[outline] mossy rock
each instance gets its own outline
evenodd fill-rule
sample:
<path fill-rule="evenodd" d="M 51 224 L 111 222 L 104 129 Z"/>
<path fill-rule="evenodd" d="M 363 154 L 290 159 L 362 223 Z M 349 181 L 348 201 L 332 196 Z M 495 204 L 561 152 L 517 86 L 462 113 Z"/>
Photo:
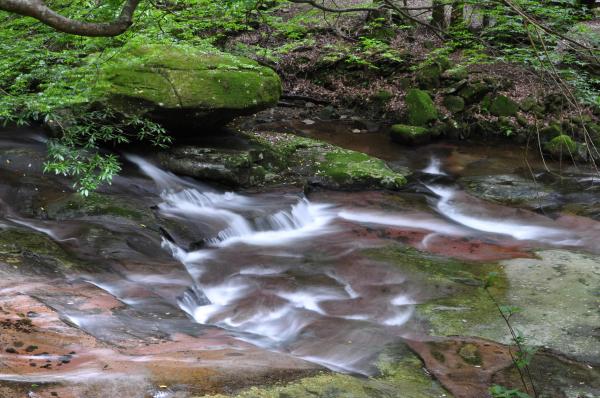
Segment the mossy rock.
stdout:
<path fill-rule="evenodd" d="M 464 86 L 459 92 L 459 96 L 461 96 L 464 100 L 467 105 L 473 104 L 479 101 L 485 97 L 485 95 L 491 91 L 491 87 L 484 82 L 476 82 L 474 83 L 470 83 Z"/>
<path fill-rule="evenodd" d="M 396 124 L 391 127 L 391 132 L 390 132 L 392 140 L 401 144 L 415 145 L 422 144 L 429 142 L 431 137 L 428 128 L 423 127 L 406 125 L 402 124 Z"/>
<path fill-rule="evenodd" d="M 372 157 L 363 153 L 339 148 L 325 153 L 323 157 L 318 157 L 318 169 L 316 174 L 342 186 L 349 187 L 365 187 L 378 186 L 388 189 L 398 189 L 407 183 L 405 176 L 390 169 L 383 160 Z"/>
<path fill-rule="evenodd" d="M 130 45 L 123 48 L 119 55 L 102 65 L 97 92 L 100 100 L 120 112 L 148 116 L 167 125 L 193 124 L 200 127 L 208 127 L 227 122 L 236 116 L 250 114 L 277 104 L 281 93 L 281 83 L 277 74 L 270 69 L 262 66 L 252 60 L 214 51 L 208 52 L 186 46 L 153 44 L 155 45 Z"/>
<path fill-rule="evenodd" d="M 268 132 L 237 133 L 230 137 L 221 136 L 230 146 L 224 147 L 222 142 L 213 147 L 179 146 L 158 155 L 162 164 L 173 172 L 198 178 L 207 179 L 234 186 L 253 187 L 268 185 L 290 184 L 301 185 L 310 184 L 332 189 L 341 189 L 346 190 L 372 188 L 398 189 L 406 183 L 405 174 L 391 170 L 383 160 L 358 152 L 341 148 L 324 142 L 291 134 Z M 237 144 L 232 144 L 231 140 L 237 140 Z"/>
<path fill-rule="evenodd" d="M 129 220 L 138 223 L 150 223 L 154 219 L 152 213 L 147 205 L 132 202 L 131 198 L 115 195 L 111 195 L 95 192 L 86 197 L 76 193 L 71 194 L 60 200 L 48 204 L 46 209 L 47 215 L 50 219 L 59 220 L 65 220 L 87 218 L 91 217 L 114 218 L 119 218 Z"/>
<path fill-rule="evenodd" d="M 537 100 L 533 97 L 532 96 L 528 96 L 521 101 L 520 106 L 520 107 L 523 111 L 528 112 L 532 110 L 538 104 Z"/>
<path fill-rule="evenodd" d="M 450 393 L 446 390 L 424 370 L 424 363 L 402 343 L 389 345 L 380 355 L 376 363 L 380 373 L 377 377 L 364 377 L 335 373 L 323 373 L 293 381 L 269 386 L 255 386 L 234 394 L 205 395 L 197 398 L 390 398 L 395 397 L 412 398 L 453 397 Z"/>
<path fill-rule="evenodd" d="M 405 99 L 409 124 L 415 126 L 425 126 L 438 119 L 438 112 L 434 103 L 429 94 L 425 91 L 417 89 L 412 89 L 407 92 Z"/>
<path fill-rule="evenodd" d="M 465 103 L 463 98 L 459 96 L 450 95 L 445 97 L 444 96 L 443 105 L 452 113 L 457 113 L 463 111 L 465 108 Z"/>
<path fill-rule="evenodd" d="M 562 135 L 562 129 L 559 123 L 551 123 L 551 124 L 541 129 L 540 130 L 540 138 L 544 141 L 548 141 L 553 139 L 558 136 Z"/>
<path fill-rule="evenodd" d="M 0 231 L 0 269 L 2 264 L 6 264 L 25 273 L 48 275 L 55 277 L 59 273 L 67 271 L 68 269 L 85 267 L 85 264 L 76 261 L 47 235 L 29 230 L 8 228 Z"/>
<path fill-rule="evenodd" d="M 519 105 L 511 99 L 501 94 L 492 100 L 489 109 L 492 114 L 496 116 L 503 116 L 507 117 L 516 115 L 519 109 Z"/>
<path fill-rule="evenodd" d="M 447 70 L 442 74 L 442 78 L 449 80 L 456 81 L 460 81 L 468 78 L 468 71 L 465 67 L 459 66 Z"/>
<path fill-rule="evenodd" d="M 575 156 L 577 152 L 577 144 L 570 136 L 563 134 L 557 136 L 548 142 L 544 146 L 544 150 L 548 153 L 557 158 Z"/>
<path fill-rule="evenodd" d="M 423 66 L 417 71 L 416 75 L 416 79 L 419 84 L 421 88 L 430 89 L 435 88 L 440 86 L 441 82 L 442 74 L 451 67 L 451 63 L 449 59 L 445 56 L 438 56 L 431 62 Z"/>

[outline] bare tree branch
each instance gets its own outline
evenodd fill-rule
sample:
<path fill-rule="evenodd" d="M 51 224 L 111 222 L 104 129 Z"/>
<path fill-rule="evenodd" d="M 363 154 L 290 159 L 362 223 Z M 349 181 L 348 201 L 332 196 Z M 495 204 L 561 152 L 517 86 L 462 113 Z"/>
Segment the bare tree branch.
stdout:
<path fill-rule="evenodd" d="M 64 16 L 51 9 L 41 0 L 0 0 L 0 10 L 11 12 L 17 14 L 34 18 L 47 25 L 59 31 L 66 33 L 83 36 L 100 37 L 100 36 L 107 37 L 117 36 L 125 32 L 132 24 L 134 12 L 139 4 L 140 0 L 127 0 L 124 5 L 119 16 L 115 20 L 108 22 L 85 22 L 72 19 Z"/>

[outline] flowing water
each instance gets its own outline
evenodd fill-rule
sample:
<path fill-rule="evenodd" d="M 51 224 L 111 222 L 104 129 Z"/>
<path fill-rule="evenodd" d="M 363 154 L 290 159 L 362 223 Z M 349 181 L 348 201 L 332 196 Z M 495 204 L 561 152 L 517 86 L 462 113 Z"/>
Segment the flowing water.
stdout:
<path fill-rule="evenodd" d="M 128 224 L 113 218 L 75 217 L 41 217 L 23 210 L 21 188 L 26 185 L 28 193 L 42 191 L 45 199 L 63 196 L 69 184 L 59 178 L 19 176 L 22 169 L 11 163 L 11 148 L 28 148 L 35 153 L 42 153 L 43 145 L 25 136 L 19 140 L 5 138 L 2 142 L 3 154 L 2 228 L 16 228 L 44 235 L 80 259 L 93 262 L 95 267 L 49 276 L 42 273 L 20 277 L 21 294 L 36 291 L 35 298 L 57 312 L 62 320 L 104 343 L 125 345 L 124 341 L 172 340 L 182 344 L 179 351 L 202 345 L 203 352 L 231 347 L 256 347 L 337 371 L 366 375 L 374 374 L 376 357 L 387 344 L 423 332 L 422 326 L 413 318 L 415 306 L 428 299 L 428 286 L 394 264 L 374 260 L 364 253 L 389 244 L 391 235 L 420 250 L 468 259 L 478 253 L 444 253 L 445 248 L 457 242 L 478 241 L 487 245 L 479 255 L 503 256 L 493 247 L 521 250 L 537 247 L 599 248 L 597 235 L 587 227 L 575 227 L 558 218 L 495 204 L 472 197 L 455 184 L 456 156 L 480 156 L 476 153 L 458 154 L 448 147 L 424 150 L 426 164 L 409 160 L 413 169 L 422 170 L 406 193 L 348 193 L 318 192 L 308 197 L 294 190 L 255 193 L 227 192 L 196 181 L 175 176 L 141 155 L 127 155 L 128 169 L 108 191 L 132 203 L 144 203 L 165 226 L 156 232 L 140 221 Z M 55 368 L 42 374 L 2 371 L 0 378 L 17 381 L 61 381 L 103 377 L 97 359 L 107 355 L 125 362 L 164 361 L 195 361 L 187 357 L 159 356 L 143 350 L 116 355 L 100 344 L 81 357 L 76 369 L 66 373 Z M 89 312 L 81 296 L 104 303 Z M 51 292 L 52 285 L 71 289 L 64 296 Z M 14 287 L 3 285 L 2 294 L 8 295 Z M 404 154 L 399 152 L 397 161 L 405 162 Z M 182 335 L 196 337 L 192 344 Z M 244 345 L 232 344 L 224 335 Z M 127 366 L 119 373 L 128 374 Z"/>

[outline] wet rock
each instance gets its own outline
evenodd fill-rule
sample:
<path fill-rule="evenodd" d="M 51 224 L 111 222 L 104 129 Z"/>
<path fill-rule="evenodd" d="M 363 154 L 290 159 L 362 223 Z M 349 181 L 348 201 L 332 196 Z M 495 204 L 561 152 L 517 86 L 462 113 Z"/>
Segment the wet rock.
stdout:
<path fill-rule="evenodd" d="M 390 135 L 391 135 L 392 141 L 402 144 L 415 145 L 424 144 L 430 141 L 430 136 L 429 129 L 424 127 L 404 125 L 402 124 L 396 124 L 391 127 Z"/>
<path fill-rule="evenodd" d="M 126 219 L 138 223 L 151 223 L 154 218 L 152 213 L 147 204 L 142 201 L 138 201 L 134 198 L 119 195 L 94 192 L 85 197 L 77 193 L 68 194 L 57 200 L 46 204 L 46 214 L 48 218 L 55 220 L 66 220 L 92 218 L 101 218 L 105 219 L 114 218 Z"/>
<path fill-rule="evenodd" d="M 536 181 L 533 177 L 527 178 L 512 174 L 500 174 L 498 175 L 490 175 L 466 177 L 459 180 L 461 184 L 470 194 L 482 199 L 497 203 L 534 209 L 557 209 L 562 203 L 562 199 L 560 194 L 554 191 L 549 187 Z"/>
<path fill-rule="evenodd" d="M 455 336 L 451 337 L 426 341 L 409 341 L 409 345 L 424 361 L 428 370 L 456 397 L 467 398 L 479 398 L 489 396 L 489 387 L 496 384 L 509 388 L 532 394 L 534 386 L 539 397 L 553 397 L 562 398 L 596 396 L 600 390 L 600 372 L 592 366 L 571 360 L 553 351 L 541 350 L 533 356 L 530 365 L 532 379 L 525 378 L 526 386 L 524 386 L 511 357 L 516 348 L 477 338 Z M 479 354 L 479 362 L 475 365 L 465 361 L 462 354 L 465 346 Z"/>
<path fill-rule="evenodd" d="M 160 161 L 163 166 L 176 173 L 201 179 L 213 181 L 232 186 L 248 186 L 257 185 L 264 181 L 265 169 L 257 163 L 263 155 L 259 150 L 243 150 L 216 148 L 206 148 L 191 146 L 180 146 L 160 154 Z"/>
<path fill-rule="evenodd" d="M 407 92 L 405 99 L 407 110 L 407 116 L 409 124 L 415 126 L 425 126 L 438 119 L 438 112 L 433 101 L 428 93 L 425 91 L 417 89 L 412 89 Z"/>
<path fill-rule="evenodd" d="M 482 365 L 482 361 L 481 354 L 477 346 L 471 343 L 467 343 L 460 348 L 458 352 L 459 356 L 467 363 L 471 365 L 477 366 L 478 365 Z"/>
<path fill-rule="evenodd" d="M 204 148 L 191 146 L 177 147 L 160 155 L 163 164 L 170 170 L 181 174 L 228 183 L 235 186 L 252 187 L 256 186 L 286 184 L 309 184 L 334 189 L 345 189 L 374 188 L 399 189 L 406 182 L 405 175 L 394 171 L 388 167 L 384 161 L 359 152 L 344 149 L 316 140 L 280 133 L 256 133 L 252 134 L 240 134 L 239 138 L 245 141 L 245 149 L 236 149 Z"/>

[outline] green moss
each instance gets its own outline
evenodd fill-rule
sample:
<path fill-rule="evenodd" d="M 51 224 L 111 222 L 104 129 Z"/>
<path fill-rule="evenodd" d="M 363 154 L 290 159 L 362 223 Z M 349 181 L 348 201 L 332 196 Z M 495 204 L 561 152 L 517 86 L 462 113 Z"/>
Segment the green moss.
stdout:
<path fill-rule="evenodd" d="M 506 334 L 506 330 L 500 326 L 499 312 L 483 288 L 483 282 L 490 272 L 496 272 L 499 276 L 494 286 L 490 290 L 501 303 L 504 299 L 508 286 L 506 278 L 501 267 L 497 264 L 475 263 L 450 259 L 425 253 L 409 247 L 398 245 L 392 245 L 384 248 L 370 249 L 364 252 L 365 255 L 379 261 L 383 261 L 401 268 L 406 274 L 411 275 L 415 282 L 424 284 L 431 297 L 422 304 L 416 305 L 417 317 L 429 325 L 429 333 L 437 336 L 462 335 L 475 335 L 502 340 Z"/>
<path fill-rule="evenodd" d="M 476 345 L 467 343 L 462 346 L 459 350 L 459 356 L 467 363 L 471 365 L 476 366 L 482 365 L 482 360 L 481 355 Z"/>
<path fill-rule="evenodd" d="M 486 83 L 482 82 L 478 82 L 469 84 L 464 87 L 459 91 L 459 95 L 464 99 L 466 104 L 473 104 L 479 101 L 490 91 L 490 87 Z"/>
<path fill-rule="evenodd" d="M 131 202 L 113 195 L 109 195 L 98 193 L 93 193 L 84 197 L 79 194 L 73 194 L 63 200 L 48 205 L 47 208 L 48 217 L 55 219 L 66 219 L 90 216 L 109 216 L 122 218 L 138 222 L 143 221 L 147 221 L 153 217 L 149 211 L 143 211 L 135 207 Z"/>
<path fill-rule="evenodd" d="M 444 97 L 443 104 L 451 113 L 457 113 L 463 111 L 465 107 L 465 103 L 462 97 L 450 95 L 451 96 L 448 96 Z"/>
<path fill-rule="evenodd" d="M 438 119 L 438 113 L 433 101 L 427 92 L 419 89 L 412 89 L 407 92 L 405 99 L 409 124 L 416 126 L 425 126 Z"/>
<path fill-rule="evenodd" d="M 519 106 L 516 102 L 509 98 L 501 94 L 492 100 L 489 108 L 491 113 L 496 116 L 515 116 L 519 110 Z"/>
<path fill-rule="evenodd" d="M 336 149 L 325 154 L 325 161 L 319 165 L 319 169 L 318 174 L 326 176 L 339 183 L 368 184 L 376 182 L 386 188 L 391 189 L 395 189 L 399 188 L 406 183 L 406 178 L 402 175 L 391 170 L 383 160 L 371 157 L 363 153 L 341 149 Z"/>
<path fill-rule="evenodd" d="M 27 230 L 7 229 L 0 231 L 0 262 L 17 266 L 24 264 L 31 263 L 42 266 L 49 265 L 53 268 L 57 267 L 62 268 L 71 268 L 75 264 L 67 253 L 51 239 L 44 234 L 34 232 Z"/>
<path fill-rule="evenodd" d="M 429 130 L 424 127 L 404 125 L 402 124 L 396 124 L 391 127 L 391 137 L 393 141 L 403 144 L 420 144 L 428 142 L 430 138 Z"/>
<path fill-rule="evenodd" d="M 122 97 L 143 100 L 162 108 L 171 109 L 181 108 L 202 109 L 239 109 L 267 107 L 276 104 L 281 92 L 281 83 L 276 73 L 248 59 L 217 52 L 209 53 L 186 46 L 145 45 L 125 47 L 119 55 L 103 65 L 101 73 L 102 78 L 98 88 L 99 96 L 108 95 L 115 98 L 115 103 L 119 104 L 118 98 Z"/>
<path fill-rule="evenodd" d="M 404 175 L 390 169 L 383 160 L 355 151 L 343 149 L 320 141 L 288 134 L 279 134 L 257 133 L 250 136 L 253 142 L 264 149 L 262 164 L 266 166 L 267 171 L 285 171 L 293 170 L 309 178 L 315 176 L 323 180 L 328 186 L 330 181 L 340 188 L 365 187 L 381 187 L 389 189 L 396 189 L 407 183 Z"/>
<path fill-rule="evenodd" d="M 423 370 L 424 364 L 405 346 L 399 344 L 386 349 L 379 358 L 378 365 L 381 375 L 377 377 L 365 378 L 339 374 L 324 373 L 285 384 L 261 387 L 253 387 L 233 395 L 206 395 L 201 398 L 225 398 L 229 397 L 242 398 L 395 398 L 399 396 L 406 398 L 419 398 L 450 397 L 452 396 L 427 374 Z"/>
<path fill-rule="evenodd" d="M 459 66 L 447 70 L 443 73 L 443 77 L 450 80 L 458 81 L 463 80 L 468 78 L 468 71 L 465 67 Z"/>
<path fill-rule="evenodd" d="M 577 150 L 577 145 L 570 136 L 563 134 L 557 136 L 544 145 L 544 150 L 554 156 L 558 157 L 565 156 L 565 157 L 575 155 Z"/>

